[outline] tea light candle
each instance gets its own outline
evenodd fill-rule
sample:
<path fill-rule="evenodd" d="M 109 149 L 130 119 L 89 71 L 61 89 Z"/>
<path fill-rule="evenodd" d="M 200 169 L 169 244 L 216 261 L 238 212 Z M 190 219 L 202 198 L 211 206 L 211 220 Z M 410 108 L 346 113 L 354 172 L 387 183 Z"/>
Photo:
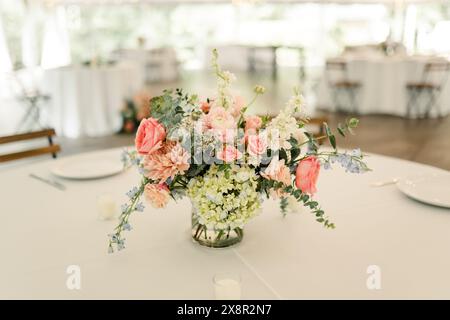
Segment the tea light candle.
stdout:
<path fill-rule="evenodd" d="M 97 198 L 97 207 L 98 215 L 99 219 L 104 220 L 110 220 L 116 218 L 118 213 L 118 210 L 116 202 L 112 196 L 107 194 L 103 195 L 102 195 Z"/>
<path fill-rule="evenodd" d="M 237 300 L 241 299 L 241 279 L 239 275 L 227 274 L 214 275 L 214 280 L 215 296 L 217 300 Z"/>

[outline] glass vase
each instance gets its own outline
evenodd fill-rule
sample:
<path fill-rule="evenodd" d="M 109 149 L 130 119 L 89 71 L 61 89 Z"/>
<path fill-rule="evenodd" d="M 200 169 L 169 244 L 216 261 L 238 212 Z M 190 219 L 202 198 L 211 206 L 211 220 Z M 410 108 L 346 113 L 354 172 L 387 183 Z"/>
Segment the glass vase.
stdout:
<path fill-rule="evenodd" d="M 193 241 L 203 246 L 214 248 L 224 248 L 232 246 L 242 241 L 243 235 L 243 229 L 238 227 L 239 228 L 224 230 L 208 230 L 206 226 L 199 223 L 198 217 L 194 210 L 192 212 L 192 237 Z"/>

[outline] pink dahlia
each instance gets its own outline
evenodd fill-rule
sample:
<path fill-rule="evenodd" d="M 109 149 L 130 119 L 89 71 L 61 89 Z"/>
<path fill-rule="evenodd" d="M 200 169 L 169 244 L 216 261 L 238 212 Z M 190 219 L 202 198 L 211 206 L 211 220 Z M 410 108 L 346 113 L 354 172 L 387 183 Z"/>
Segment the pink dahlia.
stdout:
<path fill-rule="evenodd" d="M 171 141 L 173 142 L 166 142 L 161 149 L 154 153 L 149 155 L 144 158 L 144 168 L 146 177 L 155 181 L 164 182 L 169 178 L 174 178 L 177 174 L 185 172 L 190 167 L 189 163 L 190 155 L 179 143 Z"/>
<path fill-rule="evenodd" d="M 161 184 L 148 184 L 145 186 L 145 190 L 144 192 L 147 199 L 152 205 L 153 207 L 157 208 L 161 208 L 165 207 L 169 200 L 170 194 L 169 188 L 168 188 L 167 184 L 163 183 Z"/>

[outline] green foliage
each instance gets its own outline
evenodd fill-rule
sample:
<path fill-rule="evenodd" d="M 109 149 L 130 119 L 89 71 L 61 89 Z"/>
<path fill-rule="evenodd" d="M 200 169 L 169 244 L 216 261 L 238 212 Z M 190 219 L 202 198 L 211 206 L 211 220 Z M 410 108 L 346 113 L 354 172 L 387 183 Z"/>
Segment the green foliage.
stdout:
<path fill-rule="evenodd" d="M 163 95 L 155 97 L 150 100 L 150 113 L 152 117 L 156 119 L 167 128 L 169 129 L 175 128 L 182 120 L 185 116 L 185 113 L 193 110 L 194 105 L 197 101 L 197 95 L 190 96 L 186 94 L 185 95 L 181 89 L 176 89 L 174 93 L 172 90 L 164 90 Z"/>
<path fill-rule="evenodd" d="M 306 132 L 304 132 L 304 133 L 308 139 L 308 147 L 309 151 L 314 152 L 312 153 L 317 153 L 317 152 L 319 148 L 317 141 L 310 133 Z"/>
<path fill-rule="evenodd" d="M 188 178 L 192 178 L 202 174 L 203 173 L 207 170 L 208 166 L 207 164 L 191 164 L 187 172 L 186 171 L 186 175 Z"/>
<path fill-rule="evenodd" d="M 335 227 L 334 223 L 331 222 L 324 212 L 320 207 L 318 202 L 311 199 L 311 198 L 308 194 L 304 193 L 299 189 L 297 189 L 292 186 L 287 186 L 289 187 L 284 187 L 283 191 L 289 194 L 295 198 L 298 202 L 302 202 L 305 207 L 309 207 L 311 209 L 311 213 L 315 216 L 317 222 L 321 223 L 324 227 L 330 229 L 334 229 Z"/>
<path fill-rule="evenodd" d="M 331 131 L 331 130 L 328 125 L 328 124 L 324 122 L 323 124 L 325 129 L 325 132 L 332 147 L 335 149 L 337 148 L 336 143 L 336 139 L 334 135 Z"/>
<path fill-rule="evenodd" d="M 262 127 L 266 127 L 270 120 L 271 120 L 271 116 L 267 114 L 265 116 L 264 114 L 261 118 L 262 122 Z"/>
<path fill-rule="evenodd" d="M 352 129 L 355 129 L 358 125 L 359 124 L 359 120 L 356 118 L 350 118 L 349 120 L 345 120 L 347 121 L 343 124 L 339 123 L 337 127 L 337 130 L 342 137 L 345 137 L 347 132 L 350 132 L 351 134 L 355 134 L 354 133 Z"/>
<path fill-rule="evenodd" d="M 284 217 L 285 215 L 286 217 L 288 204 L 288 199 L 286 197 L 282 197 L 280 200 L 280 209 Z"/>
<path fill-rule="evenodd" d="M 357 127 L 359 123 L 359 120 L 356 118 L 351 118 L 347 123 L 348 127 L 353 129 Z"/>

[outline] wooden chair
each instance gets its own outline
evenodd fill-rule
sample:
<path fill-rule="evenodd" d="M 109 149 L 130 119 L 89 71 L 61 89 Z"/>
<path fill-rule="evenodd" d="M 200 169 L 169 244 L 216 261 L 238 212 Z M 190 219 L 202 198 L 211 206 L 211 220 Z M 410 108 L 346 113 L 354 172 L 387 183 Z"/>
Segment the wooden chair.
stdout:
<path fill-rule="evenodd" d="M 350 81 L 348 75 L 347 62 L 342 60 L 328 60 L 326 63 L 326 67 L 328 83 L 331 89 L 335 107 L 337 111 L 342 111 L 342 98 L 347 97 L 348 102 L 352 112 L 357 113 L 357 103 L 356 99 L 357 93 L 361 86 L 361 83 L 354 81 Z"/>
<path fill-rule="evenodd" d="M 438 99 L 442 89 L 447 80 L 450 69 L 450 63 L 447 61 L 432 61 L 425 65 L 421 81 L 407 83 L 406 87 L 409 98 L 407 106 L 407 116 L 410 117 L 412 111 L 415 109 L 419 118 L 423 117 L 428 118 L 430 111 L 435 108 L 439 117 L 441 116 L 439 106 Z M 421 97 L 424 104 L 419 103 Z"/>
<path fill-rule="evenodd" d="M 56 158 L 58 152 L 61 150 L 59 145 L 53 143 L 53 138 L 55 135 L 54 129 L 48 129 L 44 130 L 8 136 L 0 137 L 0 145 L 9 143 L 25 141 L 40 138 L 47 138 L 49 145 L 44 147 L 36 148 L 28 150 L 13 153 L 5 154 L 0 155 L 0 163 L 10 161 L 47 154 L 51 154 L 53 158 Z"/>
<path fill-rule="evenodd" d="M 308 124 L 309 126 L 313 126 L 317 128 L 317 130 L 313 132 L 313 136 L 316 138 L 320 137 L 325 135 L 325 128 L 323 125 L 323 123 L 328 122 L 328 117 L 324 116 L 320 116 L 322 117 L 314 117 L 309 119 Z M 319 140 L 319 144 L 323 144 L 323 140 Z"/>

